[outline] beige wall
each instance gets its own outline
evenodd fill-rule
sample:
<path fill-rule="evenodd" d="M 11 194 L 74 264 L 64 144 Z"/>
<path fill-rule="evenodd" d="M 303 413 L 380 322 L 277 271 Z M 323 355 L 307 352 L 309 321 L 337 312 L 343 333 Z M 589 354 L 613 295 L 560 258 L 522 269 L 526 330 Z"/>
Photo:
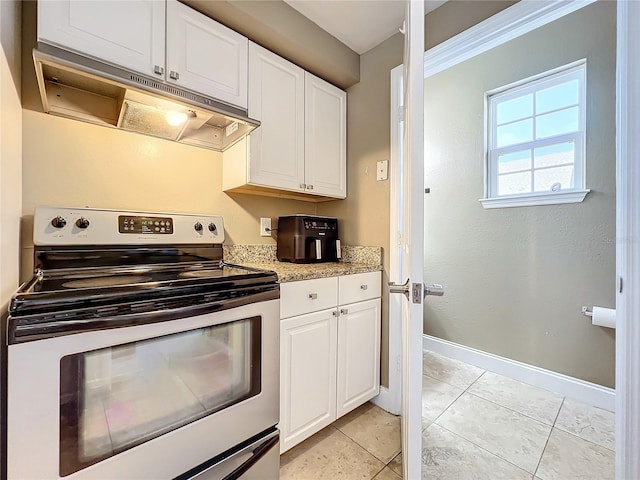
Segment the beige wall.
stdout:
<path fill-rule="evenodd" d="M 42 113 L 31 55 L 35 37 L 35 3 L 24 2 L 25 20 L 23 28 L 23 160 L 23 260 L 22 277 L 30 275 L 32 255 L 31 234 L 33 212 L 36 205 L 51 205 L 178 212 L 191 212 L 219 214 L 225 218 L 226 243 L 276 243 L 272 237 L 259 237 L 259 218 L 299 213 L 316 213 L 315 203 L 238 194 L 227 195 L 221 191 L 222 159 L 219 153 L 165 140 L 66 119 Z"/>
<path fill-rule="evenodd" d="M 21 5 L 19 1 L 0 1 L 0 39 L 2 48 L 0 55 L 0 306 L 3 316 L 10 297 L 16 289 L 18 282 L 19 250 L 19 231 L 21 208 L 21 163 L 22 133 L 20 97 L 20 84 L 21 80 L 20 61 L 21 44 L 20 39 L 20 26 Z"/>
<path fill-rule="evenodd" d="M 22 139 L 20 98 L 21 94 L 21 81 L 20 58 L 21 44 L 19 27 L 21 20 L 21 2 L 5 0 L 0 2 L 0 224 L 0 330 L 0 369 L 5 368 L 6 354 L 5 341 L 7 306 L 11 296 L 18 286 L 19 272 L 19 232 L 21 209 L 21 155 Z M 6 404 L 6 378 L 0 377 L 0 416 L 4 415 Z M 6 463 L 0 458 L 0 478 L 6 478 Z M 0 451 L 6 451 L 6 435 L 0 433 Z"/>
<path fill-rule="evenodd" d="M 359 55 L 287 4 L 281 0 L 180 0 L 192 7 L 246 36 L 255 42 L 322 78 L 344 89 L 356 84 L 359 79 Z"/>
<path fill-rule="evenodd" d="M 390 70 L 403 62 L 403 35 L 397 34 L 360 56 L 360 82 L 348 89 L 348 132 L 347 136 L 348 152 L 348 198 L 340 202 L 330 202 L 318 205 L 318 213 L 337 216 L 341 220 L 340 225 L 341 234 L 346 244 L 374 245 L 383 247 L 383 309 L 381 356 L 381 376 L 383 385 L 388 385 L 388 292 L 387 288 L 389 263 L 389 181 L 376 182 L 376 162 L 390 158 Z M 425 43 L 432 46 L 456 35 L 470 26 L 469 17 L 475 22 L 483 21 L 514 2 L 481 0 L 448 2 L 425 17 Z"/>
<path fill-rule="evenodd" d="M 432 190 L 425 200 L 425 281 L 444 283 L 447 295 L 425 302 L 425 332 L 444 339 L 610 387 L 614 384 L 614 331 L 591 325 L 589 319 L 580 314 L 581 305 L 615 307 L 615 2 L 598 2 L 592 5 L 426 80 L 426 98 L 426 186 Z M 483 197 L 483 140 L 484 92 L 583 58 L 587 58 L 587 186 L 591 191 L 583 203 L 575 204 L 484 210 L 477 200 Z"/>
<path fill-rule="evenodd" d="M 390 152 L 390 70 L 402 63 L 403 37 L 399 33 L 360 57 L 360 82 L 348 89 L 347 152 L 347 162 L 348 198 L 339 202 L 329 202 L 318 206 L 318 213 L 338 217 L 341 238 L 345 244 L 383 246 L 383 285 L 387 285 L 389 266 L 388 254 L 389 242 L 389 181 L 376 181 L 376 161 L 389 160 Z M 388 383 L 388 297 L 385 287 L 382 304 L 382 340 L 381 373 L 383 385 Z"/>
<path fill-rule="evenodd" d="M 492 16 L 517 2 L 517 0 L 449 0 L 431 13 L 425 16 L 425 49 L 427 50 L 439 44 L 457 34 Z"/>

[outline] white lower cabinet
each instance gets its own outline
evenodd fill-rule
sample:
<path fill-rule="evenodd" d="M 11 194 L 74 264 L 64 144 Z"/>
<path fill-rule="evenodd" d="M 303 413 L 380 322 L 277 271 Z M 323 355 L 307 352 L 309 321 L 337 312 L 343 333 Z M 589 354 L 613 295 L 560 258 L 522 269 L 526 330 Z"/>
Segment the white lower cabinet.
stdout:
<path fill-rule="evenodd" d="M 335 309 L 331 309 L 281 320 L 280 334 L 281 342 L 281 387 L 280 408 L 281 452 L 285 451 L 314 433 L 332 423 L 336 417 L 336 382 L 337 320 Z"/>
<path fill-rule="evenodd" d="M 381 302 L 380 298 L 339 307 L 337 353 L 337 419 L 375 396 L 379 393 L 380 365 L 380 334 Z"/>
<path fill-rule="evenodd" d="M 381 276 L 380 272 L 367 273 L 285 283 L 281 284 L 280 365 L 281 394 L 280 409 L 281 453 L 288 450 L 379 393 L 380 361 L 380 288 Z M 339 300 L 354 299 L 353 303 L 341 305 Z"/>

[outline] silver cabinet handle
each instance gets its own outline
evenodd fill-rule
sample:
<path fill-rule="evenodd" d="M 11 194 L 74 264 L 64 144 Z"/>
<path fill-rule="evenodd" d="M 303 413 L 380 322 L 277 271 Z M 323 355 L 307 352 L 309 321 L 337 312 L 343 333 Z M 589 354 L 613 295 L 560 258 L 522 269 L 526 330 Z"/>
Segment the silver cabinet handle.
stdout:
<path fill-rule="evenodd" d="M 156 65 L 154 67 L 154 73 L 158 75 L 163 75 L 164 73 L 164 69 L 162 66 Z"/>
<path fill-rule="evenodd" d="M 170 78 L 174 80 L 178 80 L 179 78 L 179 73 L 175 71 L 171 71 L 170 74 Z"/>
<path fill-rule="evenodd" d="M 332 314 L 335 318 L 336 317 L 338 316 L 338 312 L 334 310 L 333 312 L 332 310 Z"/>
<path fill-rule="evenodd" d="M 308 295 L 309 299 L 310 299 L 314 300 L 318 298 L 318 297 L 317 293 L 311 293 Z"/>
<path fill-rule="evenodd" d="M 345 309 L 340 309 L 340 314 L 343 315 L 347 315 L 348 313 L 348 309 L 344 308 Z"/>
<path fill-rule="evenodd" d="M 313 190 L 313 185 L 308 185 L 305 187 L 309 190 Z"/>
<path fill-rule="evenodd" d="M 302 183 L 301 185 L 300 183 L 300 188 L 302 189 L 306 189 L 307 185 L 306 187 L 306 184 Z"/>
<path fill-rule="evenodd" d="M 364 284 L 360 286 L 360 289 L 364 291 L 366 291 L 368 289 L 368 285 Z"/>

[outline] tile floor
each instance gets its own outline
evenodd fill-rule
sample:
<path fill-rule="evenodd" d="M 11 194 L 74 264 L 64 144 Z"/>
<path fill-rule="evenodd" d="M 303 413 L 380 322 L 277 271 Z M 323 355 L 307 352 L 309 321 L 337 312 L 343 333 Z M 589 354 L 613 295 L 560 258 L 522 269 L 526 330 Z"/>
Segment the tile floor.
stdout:
<path fill-rule="evenodd" d="M 423 364 L 423 479 L 452 479 L 605 480 L 614 478 L 614 414 L 430 352 L 425 352 Z M 281 480 L 321 480 L 325 479 L 400 480 L 401 476 L 400 420 L 368 402 L 281 456 Z"/>

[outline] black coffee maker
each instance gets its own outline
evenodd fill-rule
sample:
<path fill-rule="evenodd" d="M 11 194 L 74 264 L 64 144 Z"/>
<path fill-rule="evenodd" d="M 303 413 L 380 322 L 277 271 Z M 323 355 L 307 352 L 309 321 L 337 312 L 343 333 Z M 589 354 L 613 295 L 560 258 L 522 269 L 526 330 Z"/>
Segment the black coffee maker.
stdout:
<path fill-rule="evenodd" d="M 279 217 L 278 224 L 277 249 L 277 257 L 279 261 L 298 263 L 338 262 L 341 257 L 341 248 L 338 236 L 338 222 L 336 218 L 330 217 L 323 217 L 300 214 L 296 215 Z"/>

